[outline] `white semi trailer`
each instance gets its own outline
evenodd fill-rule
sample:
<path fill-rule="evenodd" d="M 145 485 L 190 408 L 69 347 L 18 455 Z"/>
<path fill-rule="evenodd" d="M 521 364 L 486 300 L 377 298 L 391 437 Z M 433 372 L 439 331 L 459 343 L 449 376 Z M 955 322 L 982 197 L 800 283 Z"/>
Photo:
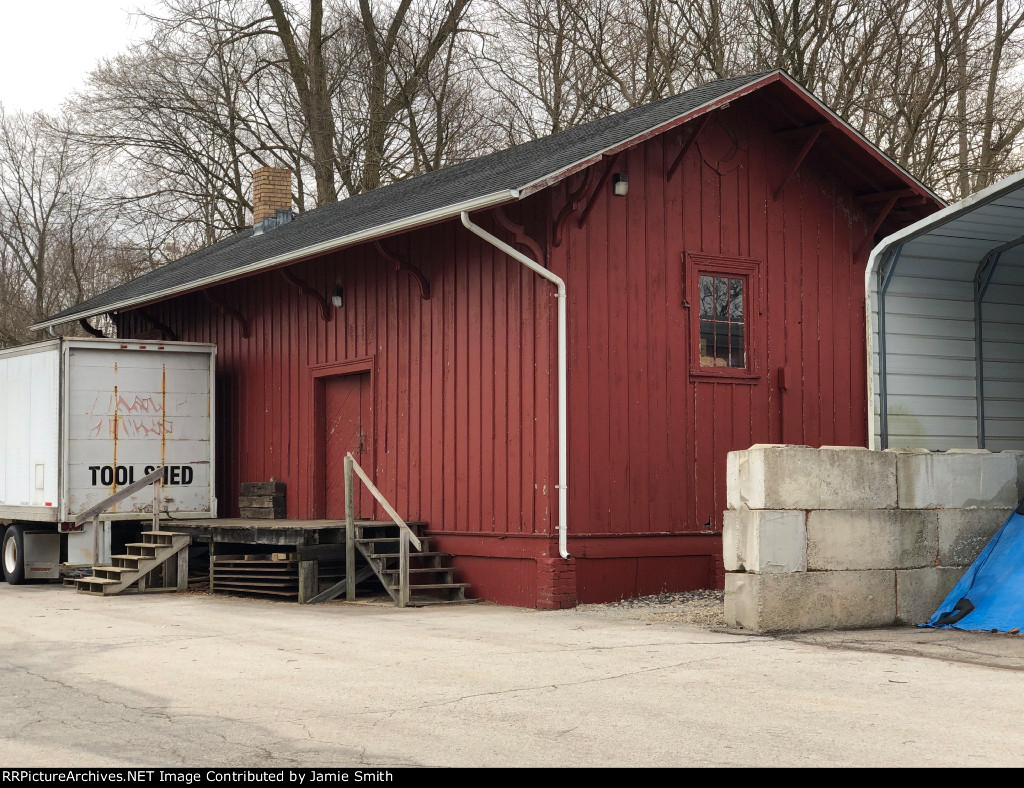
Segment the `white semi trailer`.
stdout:
<path fill-rule="evenodd" d="M 167 519 L 216 518 L 214 487 L 214 344 L 61 338 L 0 352 L 0 564 L 6 580 L 13 585 L 28 579 L 57 579 L 62 570 L 108 563 L 112 544 L 122 543 L 153 519 L 154 489 L 150 486 L 118 502 L 94 520 L 75 524 L 78 517 L 129 485 L 163 466 L 163 482 L 159 487 L 159 510 Z"/>

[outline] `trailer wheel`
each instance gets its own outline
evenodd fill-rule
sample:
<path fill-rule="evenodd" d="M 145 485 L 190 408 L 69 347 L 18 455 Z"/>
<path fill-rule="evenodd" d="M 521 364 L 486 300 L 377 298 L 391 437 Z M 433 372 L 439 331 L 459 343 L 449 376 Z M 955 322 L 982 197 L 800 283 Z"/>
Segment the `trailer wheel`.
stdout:
<path fill-rule="evenodd" d="M 18 525 L 9 525 L 4 534 L 2 554 L 3 567 L 7 582 L 12 585 L 21 584 L 24 580 L 24 547 L 23 528 Z"/>

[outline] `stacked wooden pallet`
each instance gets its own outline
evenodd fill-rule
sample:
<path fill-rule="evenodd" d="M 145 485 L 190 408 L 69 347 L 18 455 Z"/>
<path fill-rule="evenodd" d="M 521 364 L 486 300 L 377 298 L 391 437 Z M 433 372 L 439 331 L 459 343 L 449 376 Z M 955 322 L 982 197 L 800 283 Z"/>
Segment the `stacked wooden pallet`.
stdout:
<path fill-rule="evenodd" d="M 212 556 L 211 591 L 235 594 L 263 595 L 292 600 L 298 599 L 299 579 L 297 553 L 259 553 L 255 554 L 221 555 Z M 324 562 L 319 563 L 318 577 L 320 585 L 330 585 L 344 578 L 344 565 L 342 561 Z"/>
<path fill-rule="evenodd" d="M 255 594 L 298 599 L 298 557 L 292 554 L 281 554 L 214 555 L 212 561 L 211 576 L 212 590 L 233 593 Z"/>

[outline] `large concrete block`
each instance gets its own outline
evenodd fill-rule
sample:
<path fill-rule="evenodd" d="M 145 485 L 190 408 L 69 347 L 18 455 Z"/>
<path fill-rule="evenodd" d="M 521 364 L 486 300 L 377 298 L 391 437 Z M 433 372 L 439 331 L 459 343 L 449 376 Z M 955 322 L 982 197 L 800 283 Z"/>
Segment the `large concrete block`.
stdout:
<path fill-rule="evenodd" d="M 723 554 L 726 571 L 742 571 L 764 573 L 801 572 L 807 570 L 806 549 L 805 512 L 793 510 L 752 510 L 744 507 L 736 510 L 727 510 L 723 517 Z"/>
<path fill-rule="evenodd" d="M 966 571 L 965 567 L 932 567 L 918 569 L 896 570 L 896 619 L 898 623 L 915 624 L 923 624 L 928 620 Z"/>
<path fill-rule="evenodd" d="M 1013 456 L 1017 464 L 1017 497 L 1019 503 L 1024 497 L 1024 451 L 1016 450 L 1008 450 L 1000 453 L 1006 455 Z"/>
<path fill-rule="evenodd" d="M 1017 505 L 1018 464 L 1016 455 L 1009 453 L 992 453 L 982 450 L 953 449 L 945 452 L 913 453 L 896 454 L 899 508 L 913 509 L 960 508 L 986 507 L 991 508 L 1011 508 Z"/>
<path fill-rule="evenodd" d="M 896 454 L 872 451 L 857 447 L 825 447 L 818 449 L 792 446 L 756 445 L 747 450 L 729 453 L 727 460 L 727 502 L 730 509 L 737 509 L 743 506 L 753 509 L 850 509 L 895 508 L 897 504 L 896 473 Z"/>
<path fill-rule="evenodd" d="M 842 629 L 892 625 L 895 621 L 896 611 L 895 570 L 865 570 L 856 571 L 773 574 L 729 573 L 725 579 L 725 616 L 727 624 L 759 632 L 805 631 L 819 629 Z"/>
<path fill-rule="evenodd" d="M 935 511 L 881 509 L 840 511 L 832 510 L 812 511 L 807 514 L 807 569 L 812 570 L 849 570 L 927 567 L 935 565 L 938 552 L 938 517 Z"/>
<path fill-rule="evenodd" d="M 967 567 L 974 561 L 992 537 L 1005 522 L 1014 510 L 1009 508 L 961 509 L 938 510 L 939 564 L 943 566 L 956 567 Z"/>

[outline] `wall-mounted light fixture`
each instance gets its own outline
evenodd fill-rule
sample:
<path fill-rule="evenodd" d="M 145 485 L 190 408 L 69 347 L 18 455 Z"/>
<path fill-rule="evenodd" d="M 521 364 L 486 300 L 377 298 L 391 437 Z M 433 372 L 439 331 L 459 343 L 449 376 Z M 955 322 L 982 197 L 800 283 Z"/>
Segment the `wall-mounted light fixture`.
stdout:
<path fill-rule="evenodd" d="M 613 194 L 617 196 L 625 196 L 628 192 L 628 175 L 624 173 L 613 173 Z"/>
<path fill-rule="evenodd" d="M 333 288 L 331 295 L 331 302 L 335 308 L 340 308 L 344 307 L 344 290 L 341 286 Z"/>

